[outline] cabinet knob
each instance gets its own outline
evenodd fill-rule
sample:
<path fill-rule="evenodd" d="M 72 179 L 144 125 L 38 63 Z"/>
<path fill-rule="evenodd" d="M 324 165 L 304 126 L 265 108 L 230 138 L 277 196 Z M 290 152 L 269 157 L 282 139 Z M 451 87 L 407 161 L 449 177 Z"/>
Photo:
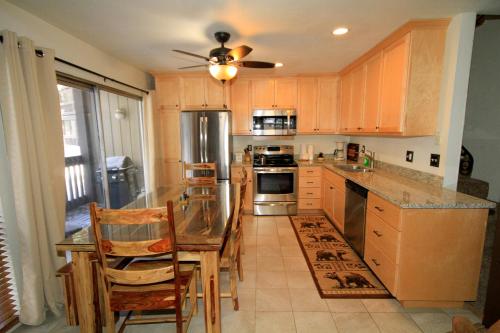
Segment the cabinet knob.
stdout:
<path fill-rule="evenodd" d="M 380 212 L 383 212 L 384 210 L 384 209 L 378 206 L 374 206 L 374 208 Z"/>
<path fill-rule="evenodd" d="M 333 190 L 334 189 L 331 185 L 329 188 L 329 189 Z"/>
<path fill-rule="evenodd" d="M 374 127 L 377 129 L 379 129 L 379 126 Z"/>
<path fill-rule="evenodd" d="M 379 264 L 378 261 L 375 259 L 371 259 L 373 263 L 377 266 L 380 266 L 380 262 Z"/>
<path fill-rule="evenodd" d="M 376 230 L 373 230 L 373 233 L 378 237 L 382 237 L 382 234 Z"/>
<path fill-rule="evenodd" d="M 356 129 L 360 130 L 363 128 L 359 127 Z"/>

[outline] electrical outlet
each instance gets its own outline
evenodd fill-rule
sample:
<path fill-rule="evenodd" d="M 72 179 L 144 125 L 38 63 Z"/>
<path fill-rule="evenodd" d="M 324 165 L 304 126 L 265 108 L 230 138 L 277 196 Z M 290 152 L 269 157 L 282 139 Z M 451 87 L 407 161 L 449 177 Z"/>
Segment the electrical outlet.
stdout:
<path fill-rule="evenodd" d="M 252 147 L 253 149 L 252 145 L 247 145 L 247 147 L 248 151 L 252 151 Z"/>
<path fill-rule="evenodd" d="M 406 161 L 409 162 L 413 162 L 414 152 L 412 151 L 406 151 Z"/>
<path fill-rule="evenodd" d="M 440 157 L 440 155 L 438 154 L 431 154 L 430 157 L 430 166 L 435 167 L 439 167 Z"/>

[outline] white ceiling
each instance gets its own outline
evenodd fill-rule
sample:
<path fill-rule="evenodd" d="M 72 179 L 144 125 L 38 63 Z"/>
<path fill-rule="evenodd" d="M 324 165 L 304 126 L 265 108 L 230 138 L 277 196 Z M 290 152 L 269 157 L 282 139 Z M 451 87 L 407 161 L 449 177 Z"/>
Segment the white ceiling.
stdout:
<path fill-rule="evenodd" d="M 232 37 L 227 46 L 231 48 L 243 44 L 251 46 L 255 50 L 245 59 L 285 63 L 283 68 L 270 70 L 279 73 L 336 72 L 349 63 L 408 20 L 415 19 L 449 17 L 461 12 L 474 11 L 481 13 L 500 13 L 500 0 L 246 0 L 19 0 L 9 0 L 14 4 L 79 38 L 145 71 L 173 71 L 178 67 L 198 64 L 204 61 L 174 53 L 172 49 L 180 49 L 207 56 L 210 49 L 218 46 L 212 35 L 219 30 L 231 32 Z M 334 38 L 331 33 L 332 29 L 340 24 L 350 27 L 350 33 L 340 38 Z"/>

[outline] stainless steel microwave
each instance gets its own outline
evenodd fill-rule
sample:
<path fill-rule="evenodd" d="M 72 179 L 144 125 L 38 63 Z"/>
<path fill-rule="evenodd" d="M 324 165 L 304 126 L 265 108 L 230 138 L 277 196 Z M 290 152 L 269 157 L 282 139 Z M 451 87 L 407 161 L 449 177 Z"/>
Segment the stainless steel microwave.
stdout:
<path fill-rule="evenodd" d="M 297 126 L 297 118 L 295 109 L 257 109 L 253 111 L 253 122 L 252 126 L 253 130 L 253 135 L 266 136 L 276 136 L 295 135 Z"/>

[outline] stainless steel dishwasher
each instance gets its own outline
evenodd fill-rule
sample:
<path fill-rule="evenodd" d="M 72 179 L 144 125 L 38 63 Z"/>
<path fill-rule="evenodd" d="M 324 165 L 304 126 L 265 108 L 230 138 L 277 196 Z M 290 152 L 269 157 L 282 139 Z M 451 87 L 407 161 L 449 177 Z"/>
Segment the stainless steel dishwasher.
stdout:
<path fill-rule="evenodd" d="M 366 203 L 367 199 L 368 190 L 361 186 L 347 179 L 345 182 L 346 187 L 345 216 L 344 235 L 346 239 L 358 254 L 362 257 L 364 256 L 365 236 Z"/>

